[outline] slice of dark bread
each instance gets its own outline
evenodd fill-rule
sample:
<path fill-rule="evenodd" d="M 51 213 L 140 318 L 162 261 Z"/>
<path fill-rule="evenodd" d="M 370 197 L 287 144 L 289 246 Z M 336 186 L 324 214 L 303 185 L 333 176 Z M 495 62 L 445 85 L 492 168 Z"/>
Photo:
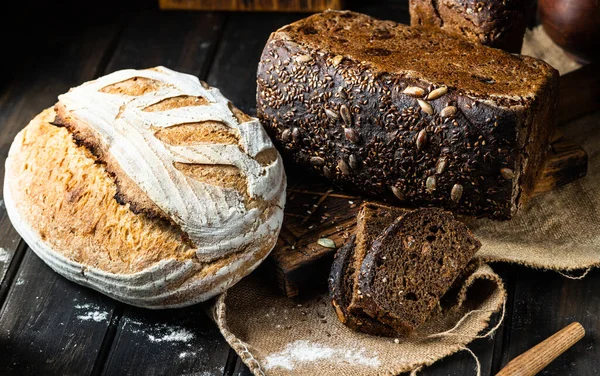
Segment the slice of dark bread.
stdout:
<path fill-rule="evenodd" d="M 366 315 L 361 314 L 357 315 L 350 313 L 347 308 L 352 294 L 353 288 L 354 264 L 353 258 L 356 244 L 355 240 L 357 236 L 352 236 L 348 242 L 341 248 L 336 253 L 329 277 L 328 282 L 331 301 L 340 322 L 352 329 L 373 335 L 388 336 L 395 336 L 396 332 L 393 328 L 377 321 Z"/>
<path fill-rule="evenodd" d="M 406 213 L 407 209 L 380 204 L 366 201 L 362 205 L 359 211 L 356 228 L 356 245 L 354 249 L 353 266 L 350 270 L 352 274 L 350 278 L 352 282 L 352 294 L 348 303 L 348 307 L 349 311 L 356 315 L 362 315 L 362 310 L 356 304 L 359 298 L 357 293 L 358 287 L 358 271 L 360 270 L 364 257 L 371 248 L 373 241 L 389 226 L 393 223 L 396 218 Z"/>
<path fill-rule="evenodd" d="M 464 224 L 456 220 L 452 214 L 437 208 L 423 208 L 408 212 L 394 221 L 373 243 L 371 248 L 364 257 L 358 276 L 358 288 L 355 292 L 360 297 L 355 306 L 376 320 L 394 327 L 398 333 L 408 334 L 426 321 L 434 309 L 479 248 L 481 244 Z"/>

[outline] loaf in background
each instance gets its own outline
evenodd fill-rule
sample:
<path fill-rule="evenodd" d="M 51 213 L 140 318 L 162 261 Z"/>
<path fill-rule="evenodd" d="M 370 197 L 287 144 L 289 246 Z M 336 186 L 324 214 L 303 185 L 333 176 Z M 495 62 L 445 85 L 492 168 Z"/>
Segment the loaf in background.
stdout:
<path fill-rule="evenodd" d="M 513 0 L 491 1 L 465 0 L 409 0 L 409 9 L 411 20 L 411 26 L 432 27 L 457 36 L 465 38 L 470 41 L 505 50 L 514 53 L 520 53 L 526 28 L 536 9 L 536 2 L 532 0 Z"/>

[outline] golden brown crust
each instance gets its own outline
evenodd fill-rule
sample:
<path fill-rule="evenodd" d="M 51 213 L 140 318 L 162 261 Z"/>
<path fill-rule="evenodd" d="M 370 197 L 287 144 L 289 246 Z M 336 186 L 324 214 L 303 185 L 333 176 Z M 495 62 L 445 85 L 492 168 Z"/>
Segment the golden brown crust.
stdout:
<path fill-rule="evenodd" d="M 129 204 L 121 205 L 115 197 L 118 192 L 112 175 L 105 170 L 105 165 L 96 162 L 94 155 L 85 147 L 77 144 L 66 128 L 51 125 L 57 113 L 50 107 L 35 117 L 23 131 L 21 142 L 16 148 L 10 161 L 11 167 L 10 186 L 13 199 L 17 204 L 22 220 L 26 221 L 52 249 L 68 259 L 86 266 L 117 274 L 130 274 L 139 272 L 161 261 L 172 259 L 181 261 L 190 260 L 197 263 L 194 275 L 188 283 L 201 279 L 234 262 L 240 257 L 237 251 L 207 265 L 197 261 L 195 248 L 187 244 L 185 235 L 175 226 L 142 213 L 138 214 L 131 211 Z M 255 239 L 266 245 L 247 259 L 237 271 L 244 276 L 248 269 L 264 258 L 269 251 L 273 239 Z M 225 273 L 212 282 L 216 286 L 230 280 L 236 280 L 240 277 Z M 168 305 L 186 302 L 190 297 L 182 296 L 169 301 Z M 272 210 L 266 210 L 265 215 L 272 215 Z"/>
<path fill-rule="evenodd" d="M 55 117 L 54 109 L 47 109 L 36 117 L 24 130 L 19 152 L 14 154 L 11 163 L 13 173 L 10 184 L 13 188 L 26 187 L 25 189 L 10 189 L 14 199 L 22 209 L 20 214 L 40 235 L 42 239 L 67 258 L 79 263 L 111 272 L 127 274 L 138 272 L 161 260 L 171 258 L 178 260 L 192 259 L 196 251 L 184 242 L 184 234 L 174 226 L 159 220 L 154 220 L 143 214 L 134 214 L 127 205 L 120 205 L 115 198 L 117 191 L 113 178 L 85 147 L 76 145 L 67 129 L 50 125 Z"/>
<path fill-rule="evenodd" d="M 153 218 L 160 218 L 165 221 L 172 222 L 169 218 L 140 188 L 122 169 L 106 148 L 100 141 L 98 136 L 86 123 L 79 120 L 70 115 L 62 103 L 58 102 L 54 107 L 55 117 L 52 122 L 57 125 L 64 126 L 72 135 L 75 142 L 88 150 L 96 161 L 103 164 L 105 169 L 114 179 L 116 186 L 115 198 L 121 204 L 129 204 L 131 210 L 135 213 L 143 213 Z"/>

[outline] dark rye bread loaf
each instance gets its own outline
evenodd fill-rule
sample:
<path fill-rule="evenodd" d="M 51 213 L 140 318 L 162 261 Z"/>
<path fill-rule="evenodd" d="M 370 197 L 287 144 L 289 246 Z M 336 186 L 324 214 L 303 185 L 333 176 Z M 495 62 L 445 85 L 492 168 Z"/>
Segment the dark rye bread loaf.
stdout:
<path fill-rule="evenodd" d="M 409 8 L 411 20 L 411 26 L 432 27 L 438 28 L 445 32 L 462 37 L 474 42 L 478 42 L 488 46 L 498 48 L 515 53 L 520 53 L 526 28 L 530 17 L 534 14 L 536 2 L 532 0 L 510 0 L 496 1 L 464 0 L 410 0 Z"/>
<path fill-rule="evenodd" d="M 363 260 L 358 277 L 358 285 L 360 300 L 358 304 L 364 313 L 381 322 L 391 326 L 399 333 L 408 334 L 425 322 L 440 302 L 441 298 L 450 288 L 468 264 L 481 245 L 464 224 L 456 220 L 452 214 L 437 208 L 425 208 L 411 211 L 396 219 L 373 244 Z"/>
<path fill-rule="evenodd" d="M 286 159 L 318 172 L 349 191 L 395 203 L 405 201 L 417 206 L 438 206 L 464 214 L 503 219 L 511 218 L 533 190 L 542 167 L 553 126 L 558 72 L 544 62 L 525 56 L 518 56 L 441 33 L 374 19 L 365 15 L 350 12 L 326 11 L 285 26 L 272 34 L 264 48 L 257 74 L 257 114 Z"/>

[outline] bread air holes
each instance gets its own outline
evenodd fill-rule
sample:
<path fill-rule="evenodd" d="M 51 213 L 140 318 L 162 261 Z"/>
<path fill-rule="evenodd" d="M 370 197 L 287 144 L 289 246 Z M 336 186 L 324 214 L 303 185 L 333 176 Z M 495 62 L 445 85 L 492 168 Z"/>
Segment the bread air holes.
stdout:
<path fill-rule="evenodd" d="M 202 144 L 237 144 L 239 139 L 239 132 L 236 128 L 231 128 L 219 121 L 205 121 L 201 122 L 187 123 L 175 125 L 165 128 L 161 128 L 154 133 L 155 137 L 165 143 L 171 145 L 188 146 Z"/>
<path fill-rule="evenodd" d="M 418 299 L 417 295 L 415 293 L 411 292 L 410 292 L 406 294 L 405 293 L 404 299 L 410 301 L 417 301 Z"/>
<path fill-rule="evenodd" d="M 150 92 L 156 91 L 160 89 L 162 85 L 160 81 L 143 77 L 132 77 L 132 78 L 112 84 L 106 86 L 99 90 L 101 92 L 111 94 L 116 94 L 132 96 L 140 96 Z"/>
<path fill-rule="evenodd" d="M 183 107 L 198 106 L 208 105 L 210 102 L 206 98 L 199 96 L 192 96 L 182 95 L 164 99 L 143 109 L 143 111 L 147 112 L 164 111 Z"/>
<path fill-rule="evenodd" d="M 298 29 L 298 31 L 299 31 L 306 35 L 314 35 L 318 33 L 318 32 L 314 27 L 310 26 L 303 26 Z"/>

